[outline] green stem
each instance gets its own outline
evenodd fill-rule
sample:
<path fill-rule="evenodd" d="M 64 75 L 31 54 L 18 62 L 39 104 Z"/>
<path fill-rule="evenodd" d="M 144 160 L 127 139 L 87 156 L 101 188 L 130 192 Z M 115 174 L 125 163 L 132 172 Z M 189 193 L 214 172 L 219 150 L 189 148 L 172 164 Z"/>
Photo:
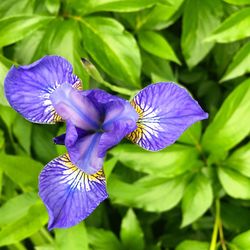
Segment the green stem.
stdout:
<path fill-rule="evenodd" d="M 216 250 L 217 248 L 217 244 L 218 232 L 219 234 L 219 235 L 221 246 L 223 250 L 227 250 L 226 244 L 225 243 L 223 231 L 220 215 L 220 200 L 218 199 L 216 199 L 215 203 L 216 209 L 215 220 L 212 237 L 210 246 L 210 250 Z"/>
<path fill-rule="evenodd" d="M 49 232 L 45 229 L 44 228 L 43 226 L 39 231 L 45 240 L 49 243 L 53 243 L 54 242 L 52 237 Z"/>

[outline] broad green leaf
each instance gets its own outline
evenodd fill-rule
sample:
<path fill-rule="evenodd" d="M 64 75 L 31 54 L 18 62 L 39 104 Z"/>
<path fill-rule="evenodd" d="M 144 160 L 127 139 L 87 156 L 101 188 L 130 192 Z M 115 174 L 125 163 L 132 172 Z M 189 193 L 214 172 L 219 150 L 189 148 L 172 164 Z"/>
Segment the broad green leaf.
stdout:
<path fill-rule="evenodd" d="M 115 20 L 111 18 L 101 17 L 88 17 L 80 20 L 83 27 L 83 33 L 85 49 L 102 69 L 115 79 L 122 81 L 123 85 L 129 87 L 140 87 L 139 77 L 140 79 L 141 60 L 139 50 L 136 42 L 134 38 L 131 34 L 124 30 L 124 27 L 120 23 Z"/>
<path fill-rule="evenodd" d="M 123 249 L 121 244 L 113 232 L 102 229 L 93 228 L 89 227 L 87 230 L 89 243 L 93 248 L 90 249 L 101 250 L 114 250 Z"/>
<path fill-rule="evenodd" d="M 138 33 L 139 43 L 143 49 L 152 54 L 161 58 L 175 62 L 179 64 L 180 64 L 180 62 L 176 55 L 174 51 L 168 42 L 163 36 L 156 32 L 152 31 L 142 31 Z"/>
<path fill-rule="evenodd" d="M 47 223 L 48 219 L 47 211 L 46 210 L 44 206 L 41 202 L 39 202 L 31 207 L 26 215 L 20 219 L 4 227 L 0 232 L 0 246 L 3 246 L 13 244 L 18 242 L 32 235 L 39 230 Z"/>
<path fill-rule="evenodd" d="M 79 26 L 77 22 L 73 20 L 64 20 L 58 19 L 53 21 L 47 29 L 43 38 L 40 44 L 36 53 L 35 59 L 39 59 L 41 57 L 45 54 L 59 55 L 64 57 L 71 62 L 73 66 L 74 72 L 82 81 L 84 86 L 84 89 L 88 88 L 88 76 L 82 65 L 81 60 L 81 55 L 86 55 L 82 51 L 80 44 Z"/>
<path fill-rule="evenodd" d="M 0 105 L 0 116 L 7 127 L 9 131 L 10 134 L 12 131 L 12 126 L 15 119 L 17 115 L 17 114 L 11 107 L 5 106 Z"/>
<path fill-rule="evenodd" d="M 250 143 L 248 143 L 248 144 L 238 149 L 226 160 L 225 165 L 227 167 L 229 167 L 233 169 L 250 178 Z"/>
<path fill-rule="evenodd" d="M 160 212 L 169 210 L 177 205 L 181 199 L 186 185 L 186 178 L 182 176 L 176 178 L 170 179 L 160 178 L 149 176 L 141 179 L 133 184 L 129 184 L 122 181 L 118 179 L 115 175 L 111 175 L 109 182 L 108 188 L 108 192 L 112 201 L 116 203 L 125 205 L 144 209 L 145 211 L 156 212 Z"/>
<path fill-rule="evenodd" d="M 20 15 L 20 13 L 23 15 L 28 15 L 33 13 L 34 3 L 36 1 L 32 0 L 17 0 L 19 1 L 13 0 L 4 0 L 0 1 L 0 17 L 2 18 L 7 17 Z"/>
<path fill-rule="evenodd" d="M 53 142 L 54 133 L 53 133 L 52 129 L 56 129 L 56 126 L 46 125 L 41 126 L 39 125 L 34 124 L 32 128 L 32 138 L 31 136 L 32 142 L 32 148 L 37 159 L 41 161 L 42 162 L 47 163 L 53 159 L 54 158 L 58 156 L 56 149 L 56 145 Z"/>
<path fill-rule="evenodd" d="M 18 115 L 15 120 L 13 124 L 13 132 L 17 139 L 19 143 L 25 150 L 28 154 L 30 154 L 31 140 L 31 135 L 32 123 L 29 122 L 20 116 Z"/>
<path fill-rule="evenodd" d="M 38 49 L 41 45 L 42 38 L 44 37 L 46 30 L 47 29 L 41 29 L 37 30 L 30 35 L 26 37 L 20 41 L 15 45 L 15 55 L 14 55 L 19 64 L 24 65 L 25 65 L 29 64 L 33 62 L 35 57 L 35 53 L 36 53 Z M 40 56 L 42 57 L 44 54 Z"/>
<path fill-rule="evenodd" d="M 222 6 L 220 0 L 213 0 L 215 1 L 205 0 L 202 1 L 198 0 L 187 0 L 184 8 L 183 23 L 181 41 L 181 45 L 183 54 L 187 64 L 189 68 L 191 68 L 198 64 L 209 52 L 213 48 L 214 43 L 204 43 L 203 41 L 207 36 L 211 34 L 214 29 L 219 25 L 222 14 Z"/>
<path fill-rule="evenodd" d="M 238 5 L 248 5 L 246 4 L 250 5 L 250 0 L 222 0 L 224 1 L 231 4 Z"/>
<path fill-rule="evenodd" d="M 143 73 L 149 77 L 150 77 L 152 82 L 175 82 L 177 81 L 176 77 L 173 72 L 169 62 L 166 60 L 152 55 L 145 52 L 142 52 L 142 56 L 143 68 L 142 66 Z"/>
<path fill-rule="evenodd" d="M 202 144 L 205 149 L 211 152 L 217 153 L 229 150 L 233 147 L 249 134 L 250 130 L 250 112 L 249 114 L 250 106 L 250 80 L 246 80 L 237 87 L 233 91 L 226 99 L 219 110 L 214 119 L 207 128 L 203 137 Z"/>
<path fill-rule="evenodd" d="M 191 240 L 186 240 L 182 242 L 177 246 L 176 250 L 209 250 L 209 244 L 210 243 L 206 242 Z"/>
<path fill-rule="evenodd" d="M 198 160 L 198 156 L 197 152 L 195 148 L 179 145 L 174 145 L 167 148 L 159 152 L 154 152 L 146 151 L 136 145 L 130 144 L 123 144 L 125 145 L 120 145 L 111 150 L 110 153 L 122 162 L 126 166 L 135 170 L 138 171 L 154 175 L 154 176 L 170 178 L 181 174 L 189 170 L 191 170 L 199 164 Z"/>
<path fill-rule="evenodd" d="M 35 190 L 37 189 L 38 181 L 38 176 L 43 167 L 41 163 L 34 160 L 28 157 L 9 155 L 5 154 L 1 154 L 0 157 L 1 161 L 0 163 L 0 167 L 8 177 L 16 183 L 25 191 Z"/>
<path fill-rule="evenodd" d="M 225 168 L 220 167 L 218 170 L 219 178 L 222 185 L 227 194 L 234 198 L 250 200 L 250 178 L 248 178 L 233 170 Z"/>
<path fill-rule="evenodd" d="M 171 24 L 172 22 L 171 20 L 178 11 L 183 3 L 185 1 L 183 0 L 176 0 L 172 1 L 168 4 L 160 3 L 153 7 L 152 10 L 148 11 L 148 10 L 145 11 L 137 17 L 137 29 L 143 29 L 147 30 L 152 29 L 157 29 L 157 30 L 165 28 Z"/>
<path fill-rule="evenodd" d="M 116 157 L 112 157 L 111 159 L 107 160 L 105 160 L 103 167 L 105 175 L 106 181 L 107 182 L 111 173 L 115 166 L 118 160 Z"/>
<path fill-rule="evenodd" d="M 82 221 L 81 223 L 77 225 L 70 228 L 64 229 L 56 229 L 55 231 L 56 245 L 55 249 L 62 250 L 71 250 L 69 249 L 76 250 L 88 250 L 88 241 L 87 232 L 85 226 L 85 225 Z"/>
<path fill-rule="evenodd" d="M 250 36 L 250 31 L 249 27 L 250 19 L 250 8 L 242 8 L 242 9 L 234 13 L 229 17 L 214 31 L 212 35 L 205 39 L 206 43 L 207 42 L 215 41 L 221 43 L 226 43 L 236 41 Z"/>
<path fill-rule="evenodd" d="M 76 0 L 72 0 L 71 2 L 70 0 L 70 6 L 71 6 L 80 14 L 84 15 L 96 12 L 105 11 L 126 12 L 131 12 L 141 10 L 147 8 L 148 8 L 159 2 L 159 0 L 142 0 L 138 1 L 132 0 L 88 0 L 82 1 L 80 2 Z"/>
<path fill-rule="evenodd" d="M 0 207 L 0 227 L 7 226 L 5 225 L 10 224 L 20 219 L 26 215 L 28 211 L 31 207 L 33 205 L 38 201 L 38 197 L 36 193 L 31 192 L 29 193 L 24 193 L 13 198 L 9 200 Z"/>
<path fill-rule="evenodd" d="M 229 80 L 240 76 L 246 73 L 250 73 L 250 42 L 248 42 L 240 49 L 234 57 L 232 62 L 231 63 L 228 67 L 226 72 L 223 77 L 222 76 L 221 82 Z"/>
<path fill-rule="evenodd" d="M 211 183 L 207 177 L 201 173 L 202 174 L 197 174 L 192 181 L 187 187 L 184 194 L 182 201 L 182 213 L 183 211 L 182 227 L 189 225 L 203 215 L 206 211 L 212 204 L 213 200 L 213 195 Z"/>
<path fill-rule="evenodd" d="M 2 47 L 16 42 L 31 34 L 36 30 L 43 26 L 48 24 L 53 18 L 54 17 L 42 16 L 35 15 L 33 16 L 20 16 L 12 17 L 0 20 L 0 47 Z"/>
<path fill-rule="evenodd" d="M 195 146 L 199 149 L 200 149 L 200 140 L 202 127 L 201 122 L 196 122 L 184 132 L 178 140 L 178 142 L 184 143 L 191 144 Z"/>
<path fill-rule="evenodd" d="M 243 250 L 250 249 L 250 230 L 245 232 L 237 236 L 232 240 L 232 243 L 237 246 L 237 250 Z"/>
<path fill-rule="evenodd" d="M 121 227 L 120 236 L 121 239 L 125 249 L 142 250 L 144 249 L 144 238 L 143 240 L 144 235 L 139 222 L 137 219 L 135 214 L 132 209 L 129 209 L 126 214 L 122 221 Z"/>
<path fill-rule="evenodd" d="M 7 99 L 5 98 L 4 91 L 4 80 L 11 65 L 11 63 L 5 58 L 1 55 L 0 56 L 0 104 L 5 106 L 9 106 Z"/>

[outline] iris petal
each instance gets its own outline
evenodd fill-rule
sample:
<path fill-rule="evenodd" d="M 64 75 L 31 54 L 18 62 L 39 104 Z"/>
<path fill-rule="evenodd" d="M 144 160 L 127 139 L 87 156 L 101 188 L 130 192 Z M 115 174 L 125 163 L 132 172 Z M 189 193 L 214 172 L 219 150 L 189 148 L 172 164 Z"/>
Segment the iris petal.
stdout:
<path fill-rule="evenodd" d="M 67 122 L 67 128 L 65 141 L 65 145 L 67 149 L 70 156 L 72 162 L 79 168 L 83 171 L 88 174 L 93 174 L 101 169 L 103 164 L 104 156 L 102 157 L 99 156 L 98 153 L 99 144 L 101 136 L 101 133 L 98 132 L 94 133 L 89 133 L 86 131 L 76 128 L 72 122 L 69 119 Z"/>
<path fill-rule="evenodd" d="M 68 155 L 63 155 L 53 160 L 45 166 L 44 170 L 41 172 L 39 180 L 39 194 L 46 206 L 48 210 L 50 218 L 48 226 L 50 230 L 54 228 L 65 228 L 73 226 L 90 215 L 101 202 L 108 197 L 106 190 L 106 186 L 104 174 L 100 171 L 93 175 L 87 175 L 71 163 Z"/>
<path fill-rule="evenodd" d="M 93 104 L 90 99 L 82 94 L 82 92 L 75 89 L 71 86 L 68 83 L 63 84 L 52 93 L 50 98 L 55 109 L 58 114 L 65 120 L 70 120 L 76 126 L 85 130 L 94 130 L 99 129 L 100 125 L 100 113 L 96 107 Z"/>
<path fill-rule="evenodd" d="M 5 79 L 5 95 L 12 107 L 29 121 L 37 123 L 54 123 L 61 120 L 61 118 L 55 111 L 50 99 L 50 94 L 62 84 L 65 83 L 72 85 L 76 88 L 81 88 L 80 80 L 73 74 L 73 70 L 71 64 L 63 58 L 58 56 L 46 56 L 41 59 L 27 66 L 21 66 L 17 68 L 12 66 Z"/>
<path fill-rule="evenodd" d="M 208 114 L 204 112 L 197 102 L 195 101 L 185 89 L 173 83 L 158 83 L 150 85 L 139 92 L 133 99 L 131 103 L 132 105 L 139 115 L 139 119 L 137 122 L 137 129 L 128 135 L 127 138 L 145 149 L 153 151 L 160 150 L 175 142 L 178 138 L 189 126 L 198 121 L 207 118 Z"/>

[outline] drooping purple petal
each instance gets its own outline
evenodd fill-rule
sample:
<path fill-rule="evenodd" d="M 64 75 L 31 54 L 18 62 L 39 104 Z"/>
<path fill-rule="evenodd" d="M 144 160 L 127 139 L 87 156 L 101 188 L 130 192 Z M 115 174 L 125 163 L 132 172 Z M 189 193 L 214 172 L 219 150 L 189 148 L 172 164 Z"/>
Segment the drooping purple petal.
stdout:
<path fill-rule="evenodd" d="M 50 98 L 53 106 L 58 114 L 65 120 L 69 120 L 76 126 L 85 130 L 94 130 L 99 129 L 101 120 L 100 119 L 100 115 L 99 111 L 91 101 L 88 97 L 84 96 L 82 91 L 77 90 L 68 84 L 63 84 L 59 87 L 52 93 Z"/>
<path fill-rule="evenodd" d="M 106 186 L 104 174 L 101 170 L 93 175 L 88 175 L 83 172 L 72 164 L 67 154 L 54 159 L 46 165 L 39 178 L 39 194 L 46 206 L 49 213 L 50 220 L 48 226 L 49 230 L 56 228 L 65 228 L 73 226 L 90 215 L 101 202 L 108 197 L 106 190 Z"/>
<path fill-rule="evenodd" d="M 83 171 L 88 174 L 93 174 L 101 169 L 103 164 L 104 156 L 100 157 L 98 154 L 99 142 L 100 142 L 101 134 L 100 132 L 95 132 L 90 133 L 86 131 L 76 128 L 72 122 L 69 119 L 67 122 L 67 128 L 65 140 L 65 145 L 67 149 L 70 156 L 72 162 L 79 168 Z"/>
<path fill-rule="evenodd" d="M 128 135 L 127 138 L 145 149 L 153 151 L 158 151 L 175 142 L 182 133 L 191 125 L 196 122 L 207 118 L 208 114 L 204 112 L 197 102 L 190 95 L 185 89 L 173 83 L 158 83 L 156 84 L 152 84 L 140 91 L 133 99 L 131 103 L 139 115 L 139 119 L 137 123 L 137 129 Z"/>
<path fill-rule="evenodd" d="M 71 64 L 63 58 L 58 56 L 46 56 L 30 65 L 17 67 L 12 66 L 5 79 L 4 85 L 6 98 L 7 98 L 11 106 L 25 118 L 31 122 L 40 123 L 54 123 L 61 120 L 61 117 L 56 113 L 54 108 L 52 105 L 50 98 L 51 93 L 61 85 L 65 83 L 80 89 L 80 80 L 73 74 L 73 70 Z"/>

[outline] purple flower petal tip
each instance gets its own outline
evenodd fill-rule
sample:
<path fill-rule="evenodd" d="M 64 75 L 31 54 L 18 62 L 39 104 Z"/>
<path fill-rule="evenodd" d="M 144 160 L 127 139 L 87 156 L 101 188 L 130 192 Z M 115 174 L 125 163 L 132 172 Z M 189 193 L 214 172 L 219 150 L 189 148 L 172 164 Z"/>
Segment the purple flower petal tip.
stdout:
<path fill-rule="evenodd" d="M 50 99 L 50 94 L 62 84 L 65 83 L 69 84 L 77 88 L 80 86 L 80 80 L 73 73 L 72 65 L 64 58 L 57 56 L 46 56 L 29 65 L 16 67 L 12 66 L 7 75 L 4 83 L 5 95 L 11 106 L 25 118 L 31 122 L 40 123 L 54 123 L 61 120 L 61 118 L 55 111 Z"/>
<path fill-rule="evenodd" d="M 106 190 L 106 184 L 104 175 L 101 170 L 93 175 L 87 175 L 71 163 L 68 155 L 63 155 L 53 160 L 45 166 L 44 170 L 41 172 L 39 180 L 39 194 L 46 206 L 49 214 L 49 220 L 48 229 L 51 230 L 54 228 L 67 228 L 75 225 L 90 215 L 102 201 L 108 197 Z"/>
<path fill-rule="evenodd" d="M 139 116 L 139 120 L 137 122 L 137 129 L 128 135 L 127 138 L 147 150 L 156 151 L 160 150 L 174 143 L 185 130 L 195 122 L 208 118 L 208 114 L 202 110 L 198 102 L 193 99 L 186 89 L 174 83 L 163 82 L 149 85 L 138 93 L 133 99 L 131 103 L 134 108 L 137 112 Z"/>

